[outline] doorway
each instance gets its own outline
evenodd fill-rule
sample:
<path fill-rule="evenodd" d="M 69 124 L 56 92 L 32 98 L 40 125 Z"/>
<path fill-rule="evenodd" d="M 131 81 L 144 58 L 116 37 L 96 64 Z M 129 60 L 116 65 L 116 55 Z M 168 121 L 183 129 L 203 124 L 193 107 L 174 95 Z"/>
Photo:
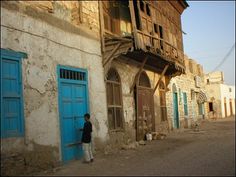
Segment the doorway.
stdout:
<path fill-rule="evenodd" d="M 136 86 L 136 95 L 135 93 L 136 99 L 136 106 L 137 114 L 136 121 L 137 125 L 136 132 L 136 137 L 138 141 L 140 140 L 144 140 L 145 138 L 146 133 L 154 131 L 155 127 L 154 112 L 154 105 L 153 90 L 151 87 L 151 85 L 148 77 L 146 73 L 147 72 L 142 72 L 138 80 L 138 84 Z"/>
<path fill-rule="evenodd" d="M 81 140 L 82 133 L 79 129 L 83 128 L 84 120 L 84 114 L 89 111 L 88 102 L 88 98 L 87 75 L 87 71 L 83 69 L 72 68 L 70 67 L 58 66 L 58 79 L 59 89 L 58 93 L 60 121 L 61 141 L 61 147 L 62 157 L 63 163 L 74 159 L 78 159 L 82 157 L 83 153 L 82 149 Z"/>

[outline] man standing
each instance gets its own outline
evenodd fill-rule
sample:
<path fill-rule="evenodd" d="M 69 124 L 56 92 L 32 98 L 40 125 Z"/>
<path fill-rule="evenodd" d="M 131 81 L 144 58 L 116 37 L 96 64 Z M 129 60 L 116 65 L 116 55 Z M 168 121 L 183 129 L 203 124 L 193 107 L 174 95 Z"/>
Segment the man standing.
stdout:
<path fill-rule="evenodd" d="M 93 157 L 91 145 L 91 137 L 92 129 L 92 125 L 90 121 L 90 114 L 86 113 L 84 116 L 85 121 L 84 126 L 82 130 L 83 131 L 82 134 L 82 143 L 84 154 L 84 159 L 85 161 L 83 162 L 88 163 L 93 162 Z"/>

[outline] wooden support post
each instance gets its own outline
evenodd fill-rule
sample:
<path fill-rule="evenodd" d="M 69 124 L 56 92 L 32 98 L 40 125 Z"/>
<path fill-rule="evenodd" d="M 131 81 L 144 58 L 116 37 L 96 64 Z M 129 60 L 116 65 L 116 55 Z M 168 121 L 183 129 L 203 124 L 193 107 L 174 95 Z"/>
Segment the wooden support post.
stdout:
<path fill-rule="evenodd" d="M 101 50 L 103 54 L 105 52 L 105 48 L 104 33 L 104 28 L 105 28 L 104 24 L 103 9 L 103 3 L 102 1 L 98 1 L 99 13 L 99 18 L 100 24 L 99 22 L 100 26 L 100 32 L 101 46 L 102 46 L 101 49 L 103 50 Z M 79 2 L 82 4 L 80 1 Z"/>
<path fill-rule="evenodd" d="M 140 66 L 139 70 L 136 75 L 132 85 L 130 88 L 130 94 L 133 90 L 137 80 L 139 77 L 139 76 L 141 73 L 146 62 L 148 58 L 148 56 L 146 56 L 142 63 L 141 68 Z"/>
<path fill-rule="evenodd" d="M 113 57 L 112 57 L 119 48 L 120 47 L 122 43 L 121 42 L 117 44 L 113 49 L 109 55 L 104 61 L 103 66 L 104 66 L 111 60 L 112 60 Z"/>
<path fill-rule="evenodd" d="M 154 94 L 162 78 L 166 72 L 169 66 L 168 64 L 167 64 L 162 72 L 160 77 L 156 85 L 155 86 L 154 91 L 153 89 L 153 94 Z"/>
<path fill-rule="evenodd" d="M 135 45 L 136 49 L 138 46 L 137 41 L 138 43 L 137 32 L 136 22 L 134 8 L 133 4 L 133 0 L 129 0 L 129 6 L 131 18 L 133 32 Z"/>

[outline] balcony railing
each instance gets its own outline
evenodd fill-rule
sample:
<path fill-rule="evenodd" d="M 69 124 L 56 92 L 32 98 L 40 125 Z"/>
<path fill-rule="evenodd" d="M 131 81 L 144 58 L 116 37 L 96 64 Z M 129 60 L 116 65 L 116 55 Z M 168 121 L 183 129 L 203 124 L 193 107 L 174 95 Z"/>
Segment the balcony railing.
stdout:
<path fill-rule="evenodd" d="M 137 30 L 137 33 L 136 46 L 137 49 L 141 49 L 147 52 L 148 51 L 156 55 L 159 55 L 163 57 L 164 59 L 179 63 L 180 65 L 184 65 L 184 55 L 183 51 L 178 50 L 178 49 L 168 42 L 163 39 L 157 37 L 143 32 L 139 30 Z"/>

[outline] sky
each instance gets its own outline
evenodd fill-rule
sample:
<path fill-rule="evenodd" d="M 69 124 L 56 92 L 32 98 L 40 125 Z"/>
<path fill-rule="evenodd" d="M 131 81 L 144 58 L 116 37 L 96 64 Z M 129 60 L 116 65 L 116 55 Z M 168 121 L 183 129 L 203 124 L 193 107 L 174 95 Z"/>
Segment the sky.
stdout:
<path fill-rule="evenodd" d="M 190 5 L 183 13 L 181 18 L 182 22 L 182 30 L 187 34 L 183 34 L 184 50 L 185 54 L 190 58 L 194 59 L 198 63 L 202 65 L 205 73 L 212 72 L 222 61 L 225 57 L 225 61 L 216 71 L 223 71 L 224 74 L 225 84 L 235 85 L 235 19 L 235 1 L 186 1 Z M 233 48 L 230 54 L 228 54 L 232 46 Z"/>

